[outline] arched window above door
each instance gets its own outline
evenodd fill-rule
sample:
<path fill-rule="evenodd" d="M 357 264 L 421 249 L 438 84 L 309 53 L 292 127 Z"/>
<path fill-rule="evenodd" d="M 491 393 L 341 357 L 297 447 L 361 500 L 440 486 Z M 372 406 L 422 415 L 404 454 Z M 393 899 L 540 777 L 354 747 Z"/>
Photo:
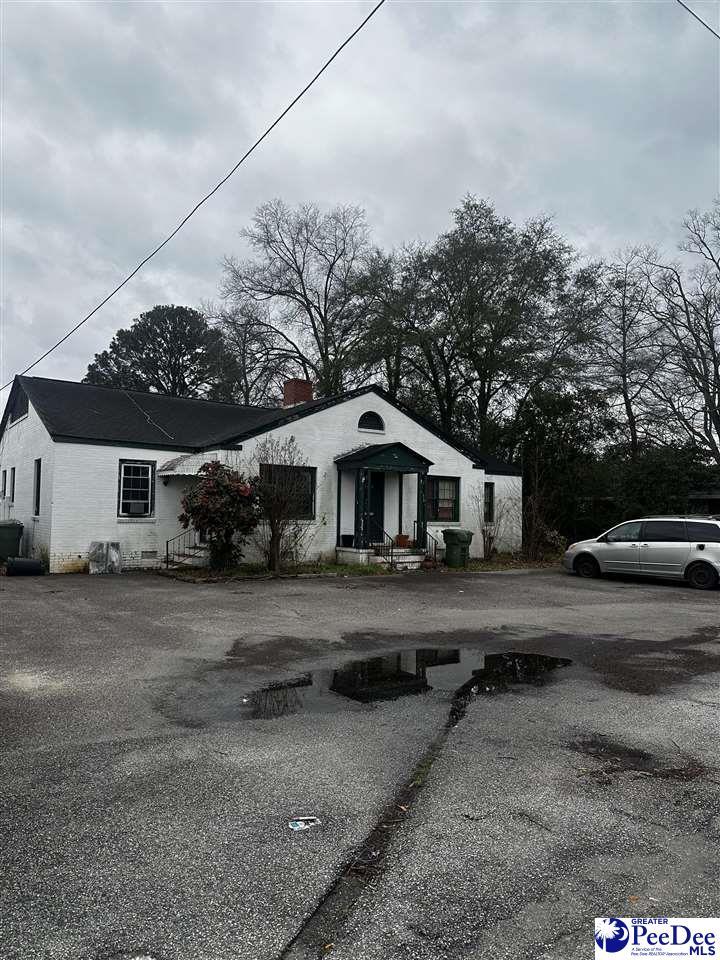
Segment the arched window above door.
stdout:
<path fill-rule="evenodd" d="M 378 432 L 382 432 L 385 428 L 383 419 L 380 415 L 373 411 L 367 411 L 360 416 L 358 423 L 358 429 L 365 430 L 370 430 Z"/>

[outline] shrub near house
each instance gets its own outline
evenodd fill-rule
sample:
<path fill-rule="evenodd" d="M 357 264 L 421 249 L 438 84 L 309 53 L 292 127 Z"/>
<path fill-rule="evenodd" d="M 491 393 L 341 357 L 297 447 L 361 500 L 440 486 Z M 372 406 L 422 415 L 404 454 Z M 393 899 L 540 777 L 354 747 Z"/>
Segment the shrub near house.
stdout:
<path fill-rule="evenodd" d="M 257 526 L 260 518 L 260 509 L 256 479 L 246 479 L 241 473 L 215 461 L 203 465 L 199 471 L 199 481 L 182 499 L 183 513 L 178 517 L 185 529 L 191 526 L 204 533 L 209 542 L 211 568 L 223 570 L 230 567 L 242 557 L 242 546 Z"/>

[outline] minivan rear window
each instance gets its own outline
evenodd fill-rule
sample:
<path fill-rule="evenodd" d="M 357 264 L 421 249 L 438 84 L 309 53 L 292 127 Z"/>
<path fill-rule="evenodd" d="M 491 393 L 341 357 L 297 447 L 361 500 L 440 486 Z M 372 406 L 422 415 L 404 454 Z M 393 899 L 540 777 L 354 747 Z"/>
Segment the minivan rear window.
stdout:
<path fill-rule="evenodd" d="M 644 522 L 641 539 L 645 541 L 654 542 L 688 542 L 688 537 L 684 521 L 676 520 L 657 520 Z"/>
<path fill-rule="evenodd" d="M 714 524 L 696 521 L 687 521 L 687 525 L 688 537 L 690 541 L 703 542 L 713 542 L 720 543 L 720 524 Z"/>

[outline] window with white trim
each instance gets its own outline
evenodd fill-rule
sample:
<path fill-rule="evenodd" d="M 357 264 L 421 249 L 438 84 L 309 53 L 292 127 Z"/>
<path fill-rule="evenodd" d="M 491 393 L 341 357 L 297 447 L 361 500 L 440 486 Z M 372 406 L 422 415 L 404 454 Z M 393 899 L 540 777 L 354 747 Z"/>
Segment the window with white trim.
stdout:
<path fill-rule="evenodd" d="M 118 490 L 118 516 L 132 518 L 152 517 L 154 513 L 155 485 L 155 462 L 127 460 L 119 460 Z"/>
<path fill-rule="evenodd" d="M 381 416 L 377 413 L 373 411 L 365 411 L 360 417 L 358 423 L 358 429 L 363 430 L 367 430 L 377 432 L 384 432 L 385 428 L 384 422 Z"/>

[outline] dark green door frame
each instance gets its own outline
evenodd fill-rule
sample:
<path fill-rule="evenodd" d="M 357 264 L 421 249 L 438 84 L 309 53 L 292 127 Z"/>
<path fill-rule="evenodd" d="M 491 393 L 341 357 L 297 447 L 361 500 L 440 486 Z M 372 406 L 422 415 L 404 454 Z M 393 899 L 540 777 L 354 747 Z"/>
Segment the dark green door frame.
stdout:
<path fill-rule="evenodd" d="M 416 527 L 417 531 L 417 542 L 423 550 L 425 545 L 427 530 L 426 491 L 427 471 L 417 473 L 417 523 Z"/>
<path fill-rule="evenodd" d="M 355 476 L 354 519 L 354 548 L 365 549 L 369 548 L 371 537 L 368 512 L 370 508 L 370 467 L 359 467 L 352 470 Z M 399 471 L 384 470 L 381 472 L 397 472 L 399 485 L 399 505 L 398 532 L 402 534 L 403 510 L 403 497 L 404 475 L 408 473 L 415 473 L 417 477 L 417 540 L 424 545 L 427 528 L 426 511 L 426 471 L 403 470 Z M 338 465 L 337 475 L 336 526 L 336 545 L 341 547 L 341 523 L 342 481 L 343 469 Z"/>
<path fill-rule="evenodd" d="M 340 467 L 337 467 L 336 475 L 337 477 L 336 515 L 336 547 L 341 547 L 341 509 L 342 487 L 342 471 Z"/>
<path fill-rule="evenodd" d="M 355 471 L 355 509 L 354 542 L 356 548 L 367 548 L 369 544 L 368 525 L 369 479 L 369 470 L 365 468 L 360 468 Z"/>

